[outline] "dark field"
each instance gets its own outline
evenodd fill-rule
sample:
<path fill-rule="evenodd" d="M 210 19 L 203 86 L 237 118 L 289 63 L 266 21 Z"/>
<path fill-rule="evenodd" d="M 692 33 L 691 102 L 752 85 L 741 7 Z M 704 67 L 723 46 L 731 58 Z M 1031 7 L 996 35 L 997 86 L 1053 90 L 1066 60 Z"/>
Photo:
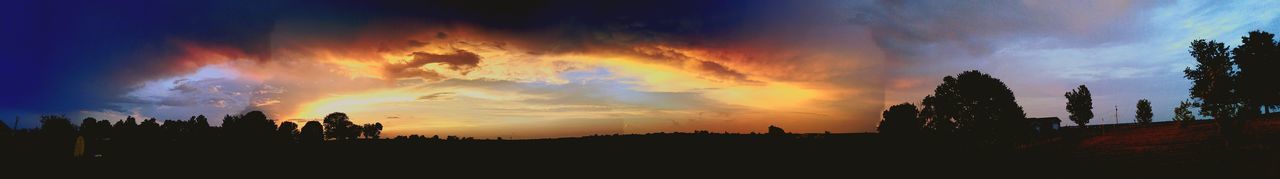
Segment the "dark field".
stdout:
<path fill-rule="evenodd" d="M 134 166 L 161 163 L 171 166 L 229 166 L 300 167 L 351 163 L 366 167 L 393 167 L 449 169 L 535 170 L 548 171 L 591 168 L 596 171 L 643 172 L 755 172 L 783 174 L 802 171 L 807 175 L 828 176 L 859 176 L 870 173 L 881 175 L 910 176 L 958 175 L 965 176 L 1019 176 L 1034 175 L 1050 177 L 1091 176 L 1280 176 L 1280 150 L 1275 149 L 1280 143 L 1280 119 L 1248 121 L 1239 139 L 1228 142 L 1218 131 L 1217 124 L 1211 121 L 1199 121 L 1184 127 L 1175 123 L 1156 123 L 1147 126 L 1127 125 L 1091 126 L 1087 128 L 1064 128 L 1060 136 L 1043 138 L 1034 143 L 1011 148 L 969 144 L 960 140 L 937 138 L 887 138 L 874 133 L 854 134 L 800 134 L 774 135 L 695 133 L 676 133 L 633 135 L 614 135 L 532 140 L 417 140 L 391 139 L 344 141 L 330 141 L 319 144 L 252 144 L 223 142 L 121 145 L 114 143 L 98 144 L 98 157 L 50 157 L 51 153 L 38 147 L 11 146 L 8 161 L 38 163 L 47 166 Z"/>

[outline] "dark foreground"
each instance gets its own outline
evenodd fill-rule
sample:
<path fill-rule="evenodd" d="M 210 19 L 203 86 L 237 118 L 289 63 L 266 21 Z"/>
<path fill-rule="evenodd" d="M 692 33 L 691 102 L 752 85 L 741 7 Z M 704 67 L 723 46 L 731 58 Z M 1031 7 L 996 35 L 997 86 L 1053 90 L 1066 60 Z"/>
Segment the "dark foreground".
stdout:
<path fill-rule="evenodd" d="M 1158 123 L 1146 126 L 1095 126 L 1088 128 L 1065 128 L 1059 136 L 1042 139 L 1035 143 L 1012 148 L 975 145 L 950 139 L 928 138 L 889 138 L 875 134 L 805 134 L 767 135 L 687 133 L 603 136 L 533 140 L 378 140 L 330 141 L 319 144 L 239 144 L 231 142 L 188 143 L 105 149 L 103 156 L 74 158 L 50 157 L 20 146 L 8 146 L 5 162 L 14 166 L 111 168 L 129 166 L 200 168 L 291 168 L 400 168 L 409 170 L 388 169 L 384 171 L 402 172 L 470 170 L 489 171 L 537 171 L 542 174 L 585 171 L 663 176 L 687 173 L 742 175 L 777 174 L 784 176 L 842 177 L 877 176 L 923 177 L 928 176 L 1030 176 L 1056 178 L 1075 177 L 1172 176 L 1183 177 L 1280 176 L 1280 120 L 1258 120 L 1249 122 L 1240 140 L 1225 141 L 1213 122 L 1199 122 L 1185 127 L 1172 123 Z M 508 172 L 479 172 L 478 174 L 513 174 Z"/>

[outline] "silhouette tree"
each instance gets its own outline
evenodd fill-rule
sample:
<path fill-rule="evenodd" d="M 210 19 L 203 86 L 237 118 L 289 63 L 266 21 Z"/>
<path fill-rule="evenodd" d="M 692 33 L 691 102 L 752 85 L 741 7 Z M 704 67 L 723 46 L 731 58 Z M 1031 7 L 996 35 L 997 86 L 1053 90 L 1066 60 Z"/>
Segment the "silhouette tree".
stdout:
<path fill-rule="evenodd" d="M 928 97 L 927 106 L 933 114 L 931 121 L 951 120 L 956 125 L 955 132 L 962 133 L 989 142 L 1010 143 L 1029 139 L 1033 131 L 1021 106 L 1017 104 L 1012 92 L 1002 81 L 975 70 L 961 73 L 955 77 L 949 76 L 943 78 L 943 83 L 936 88 L 932 98 Z"/>
<path fill-rule="evenodd" d="M 112 130 L 111 137 L 113 141 L 120 143 L 131 143 L 135 141 L 139 136 L 137 119 L 131 116 L 127 116 L 126 119 L 120 120 L 113 125 Z"/>
<path fill-rule="evenodd" d="M 100 138 L 102 131 L 99 129 L 98 122 L 95 118 L 91 117 L 87 117 L 81 121 L 79 130 L 82 137 L 83 136 L 88 140 Z"/>
<path fill-rule="evenodd" d="M 228 116 L 224 118 L 223 126 L 223 130 L 239 140 L 259 142 L 265 142 L 271 140 L 272 137 L 277 128 L 273 120 L 269 120 L 263 112 L 259 111 L 252 111 L 243 115 L 237 116 Z"/>
<path fill-rule="evenodd" d="M 194 120 L 195 116 L 193 116 L 187 120 L 165 120 L 160 126 L 164 134 L 164 137 L 166 137 L 171 141 L 183 140 L 187 140 L 193 132 L 194 124 Z"/>
<path fill-rule="evenodd" d="M 324 118 L 325 137 L 331 139 L 348 140 L 357 138 L 360 134 L 359 126 L 351 122 L 349 117 L 345 113 L 335 112 L 328 115 Z"/>
<path fill-rule="evenodd" d="M 101 130 L 104 130 L 106 132 L 105 130 L 109 130 L 109 129 L 113 127 L 111 122 L 107 120 L 99 120 L 101 121 L 97 121 L 98 128 Z"/>
<path fill-rule="evenodd" d="M 355 124 L 352 124 L 350 130 L 349 128 L 350 133 L 347 133 L 345 137 L 349 140 L 352 140 L 359 139 L 362 134 L 365 130 L 364 131 L 364 126 Z"/>
<path fill-rule="evenodd" d="M 120 121 L 117 121 L 113 127 L 114 128 L 118 128 L 124 130 L 131 130 L 137 128 L 138 126 L 136 119 L 137 118 L 131 117 L 133 116 L 129 116 L 125 119 Z"/>
<path fill-rule="evenodd" d="M 42 136 L 42 141 L 52 150 L 45 151 L 51 156 L 55 156 L 72 154 L 74 144 L 76 139 L 75 128 L 67 118 L 63 116 L 46 115 L 41 117 L 40 135 Z"/>
<path fill-rule="evenodd" d="M 877 128 L 877 129 L 881 134 L 890 135 L 916 135 L 923 131 L 925 121 L 918 117 L 918 111 L 915 105 L 908 103 L 904 103 L 892 106 L 887 110 L 882 113 L 883 118 Z"/>
<path fill-rule="evenodd" d="M 945 83 L 943 84 L 947 86 L 940 85 L 935 91 L 935 94 L 944 94 L 940 96 L 931 95 L 927 96 L 923 99 L 921 104 L 923 108 L 919 114 L 919 118 L 922 120 L 927 121 L 927 128 L 936 133 L 950 133 L 956 128 L 955 123 L 953 120 L 956 114 L 956 110 L 954 107 L 959 106 L 954 98 L 956 96 L 948 93 L 955 91 Z"/>
<path fill-rule="evenodd" d="M 1135 120 L 1138 123 L 1144 125 L 1151 124 L 1153 115 L 1152 108 L 1150 102 L 1146 99 L 1142 99 L 1137 102 Z"/>
<path fill-rule="evenodd" d="M 383 127 L 380 123 L 369 124 L 365 124 L 362 126 L 363 132 L 364 137 L 372 139 L 378 139 L 381 131 Z"/>
<path fill-rule="evenodd" d="M 299 133 L 297 124 L 289 121 L 283 121 L 279 126 L 276 132 L 276 134 L 279 140 L 287 142 L 296 140 Z"/>
<path fill-rule="evenodd" d="M 206 128 L 210 127 L 210 125 L 206 117 L 202 115 L 199 115 L 194 118 L 194 125 L 198 128 Z"/>
<path fill-rule="evenodd" d="M 94 126 L 90 135 L 85 138 L 90 139 L 97 141 L 98 140 L 102 140 L 106 138 L 110 137 L 114 134 L 114 130 L 112 124 L 109 120 L 98 120 L 93 124 L 89 124 Z M 86 125 L 83 122 L 82 125 Z"/>
<path fill-rule="evenodd" d="M 1184 127 L 1190 123 L 1195 120 L 1195 116 L 1191 112 L 1190 108 L 1194 106 L 1194 103 L 1190 101 L 1182 101 L 1179 106 L 1174 108 L 1173 113 L 1173 121 L 1177 121 L 1180 125 Z"/>
<path fill-rule="evenodd" d="M 324 134 L 323 127 L 321 123 L 316 121 L 308 121 L 302 128 L 299 136 L 299 140 L 303 143 L 308 143 L 313 144 L 322 142 L 324 139 Z"/>
<path fill-rule="evenodd" d="M 149 118 L 151 119 L 144 120 L 140 123 L 138 127 L 143 130 L 152 131 L 157 131 L 161 128 L 159 124 L 155 118 Z"/>
<path fill-rule="evenodd" d="M 1086 126 L 1094 116 L 1092 109 L 1093 109 L 1092 104 L 1091 93 L 1085 85 L 1081 85 L 1077 88 L 1064 94 L 1068 101 L 1066 107 L 1067 110 L 1070 114 L 1068 118 L 1079 126 Z"/>
<path fill-rule="evenodd" d="M 1190 53 L 1198 63 L 1195 68 L 1184 69 L 1185 77 L 1193 81 L 1193 85 L 1189 92 L 1192 99 L 1197 100 L 1196 106 L 1200 109 L 1200 115 L 1212 117 L 1218 125 L 1218 130 L 1227 140 L 1229 145 L 1231 140 L 1238 138 L 1241 125 L 1238 119 L 1242 106 L 1236 90 L 1237 74 L 1233 67 L 1234 63 L 1231 59 L 1227 48 L 1221 42 L 1200 40 L 1192 41 Z"/>
<path fill-rule="evenodd" d="M 1280 47 L 1274 39 L 1274 34 L 1257 30 L 1248 32 L 1248 36 L 1242 37 L 1241 44 L 1232 50 L 1234 61 L 1240 70 L 1237 75 L 1238 81 L 1237 92 L 1244 105 L 1241 112 L 1242 117 L 1253 117 L 1259 113 L 1261 109 L 1265 109 L 1271 106 L 1280 105 L 1280 85 L 1275 84 L 1274 79 L 1280 76 Z"/>
<path fill-rule="evenodd" d="M 161 139 L 163 132 L 159 124 L 155 118 L 151 118 L 142 121 L 139 125 L 136 132 L 136 138 L 148 143 L 154 143 Z"/>
<path fill-rule="evenodd" d="M 0 144 L 4 144 L 8 147 L 13 140 L 13 130 L 9 128 L 9 127 L 5 122 L 1 121 L 0 122 Z M 7 150 L 5 149 L 0 149 L 0 151 Z"/>
<path fill-rule="evenodd" d="M 1188 68 L 1184 70 L 1184 77 L 1193 81 L 1193 85 L 1190 91 L 1190 96 L 1199 102 L 1195 106 L 1200 108 L 1200 115 L 1209 116 L 1219 121 L 1236 119 L 1240 106 L 1239 101 L 1234 90 L 1236 73 L 1233 69 L 1233 62 L 1230 58 L 1227 48 L 1222 43 L 1200 39 L 1192 42 L 1190 53 L 1198 63 L 1195 68 Z"/>
<path fill-rule="evenodd" d="M 208 140 L 211 136 L 211 130 L 207 120 L 202 114 L 198 116 L 192 116 L 187 120 L 166 120 L 161 126 L 171 138 L 176 138 L 200 140 Z"/>

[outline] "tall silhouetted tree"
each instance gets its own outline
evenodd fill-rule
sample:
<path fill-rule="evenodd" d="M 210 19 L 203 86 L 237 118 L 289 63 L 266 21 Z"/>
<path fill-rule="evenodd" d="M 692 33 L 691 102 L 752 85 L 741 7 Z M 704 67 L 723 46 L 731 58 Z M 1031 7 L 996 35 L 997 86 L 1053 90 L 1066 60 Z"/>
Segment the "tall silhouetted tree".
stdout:
<path fill-rule="evenodd" d="M 1222 43 L 1200 39 L 1192 42 L 1189 51 L 1192 57 L 1198 62 L 1195 68 L 1188 68 L 1184 70 L 1184 77 L 1193 81 L 1193 85 L 1190 91 L 1192 98 L 1199 101 L 1196 105 L 1200 108 L 1200 115 L 1210 116 L 1217 120 L 1231 120 L 1236 118 L 1240 105 L 1234 89 L 1236 82 L 1235 78 L 1236 73 L 1233 69 L 1233 64 L 1227 48 Z"/>
<path fill-rule="evenodd" d="M 1200 115 L 1212 117 L 1218 125 L 1218 130 L 1227 140 L 1227 144 L 1238 136 L 1242 124 L 1238 120 L 1242 106 L 1236 90 L 1237 80 L 1237 74 L 1234 68 L 1234 64 L 1227 48 L 1221 42 L 1200 40 L 1192 41 L 1190 53 L 1198 63 L 1194 68 L 1184 69 L 1185 77 L 1193 81 L 1193 85 L 1189 92 L 1192 99 L 1197 100 L 1196 107 L 1200 108 Z"/>
<path fill-rule="evenodd" d="M 323 127 L 321 123 L 317 121 L 308 121 L 302 128 L 300 133 L 299 138 L 302 143 L 321 143 L 324 139 L 324 134 Z"/>
<path fill-rule="evenodd" d="M 1146 99 L 1142 99 L 1137 102 L 1136 107 L 1135 121 L 1140 124 L 1146 125 L 1151 123 L 1153 115 L 1152 110 L 1151 103 Z"/>
<path fill-rule="evenodd" d="M 1266 109 L 1271 106 L 1280 105 L 1280 86 L 1275 82 L 1276 78 L 1280 78 L 1280 47 L 1274 39 L 1274 34 L 1261 31 L 1250 31 L 1247 36 L 1242 37 L 1241 44 L 1231 51 L 1239 71 L 1237 77 L 1237 92 L 1244 105 L 1241 112 L 1242 117 L 1252 117 L 1260 113 L 1260 109 Z"/>
<path fill-rule="evenodd" d="M 1079 126 L 1086 126 L 1094 116 L 1092 109 L 1093 109 L 1092 104 L 1091 93 L 1085 85 L 1081 85 L 1077 88 L 1064 94 L 1068 101 L 1066 107 L 1067 110 L 1070 114 L 1068 118 Z"/>
<path fill-rule="evenodd" d="M 344 113 L 339 112 L 335 112 L 328 115 L 324 118 L 325 134 L 325 138 L 338 139 L 354 139 L 358 137 L 360 133 L 359 126 L 351 122 L 349 117 Z"/>
<path fill-rule="evenodd" d="M 926 107 L 931 109 L 934 116 L 931 120 L 936 121 L 949 119 L 956 125 L 955 132 L 961 133 L 991 142 L 1009 143 L 1029 139 L 1033 131 L 1022 107 L 1018 105 L 1011 90 L 1000 80 L 975 70 L 963 72 L 955 77 L 949 76 L 943 78 L 943 84 L 939 85 Z"/>
<path fill-rule="evenodd" d="M 1181 126 L 1185 126 L 1195 120 L 1195 117 L 1192 112 L 1190 108 L 1194 106 L 1194 103 L 1190 101 L 1181 101 L 1179 106 L 1174 108 L 1173 113 L 1173 121 L 1177 121 Z"/>
<path fill-rule="evenodd" d="M 883 118 L 877 128 L 877 129 L 881 134 L 890 135 L 916 135 L 923 131 L 925 121 L 918 117 L 918 111 L 915 105 L 908 103 L 904 103 L 892 106 L 881 114 Z"/>
<path fill-rule="evenodd" d="M 378 123 L 370 124 L 364 124 L 362 127 L 363 132 L 362 132 L 364 137 L 372 139 L 378 139 L 380 135 L 380 131 L 382 130 L 383 126 L 382 126 L 379 121 Z"/>

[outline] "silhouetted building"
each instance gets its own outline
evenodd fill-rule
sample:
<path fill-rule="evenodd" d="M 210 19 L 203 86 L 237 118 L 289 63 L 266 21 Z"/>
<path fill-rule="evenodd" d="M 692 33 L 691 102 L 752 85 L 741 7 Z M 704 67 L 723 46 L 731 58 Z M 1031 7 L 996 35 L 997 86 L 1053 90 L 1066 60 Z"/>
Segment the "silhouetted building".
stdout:
<path fill-rule="evenodd" d="M 1045 117 L 1041 118 L 1027 118 L 1030 122 L 1031 126 L 1035 131 L 1039 135 L 1056 133 L 1059 129 L 1061 120 L 1057 117 Z"/>
<path fill-rule="evenodd" d="M 782 128 L 771 125 L 771 126 L 768 127 L 768 134 L 773 135 L 779 135 L 786 134 L 786 133 Z"/>

